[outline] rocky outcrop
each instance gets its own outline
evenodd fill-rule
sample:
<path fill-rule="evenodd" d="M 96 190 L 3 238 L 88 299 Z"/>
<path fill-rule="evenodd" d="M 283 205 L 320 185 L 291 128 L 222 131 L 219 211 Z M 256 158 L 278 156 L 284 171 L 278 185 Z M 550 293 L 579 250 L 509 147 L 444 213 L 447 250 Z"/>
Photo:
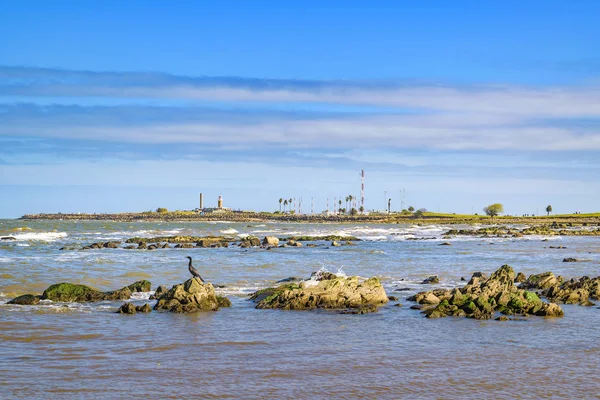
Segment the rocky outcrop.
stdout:
<path fill-rule="evenodd" d="M 532 289 L 537 289 L 541 295 L 559 303 L 572 304 L 579 304 L 588 306 L 594 304 L 589 300 L 600 300 L 600 277 L 592 278 L 585 276 L 578 279 L 572 279 L 568 281 L 563 281 L 562 277 L 554 277 L 554 274 L 550 272 L 530 276 L 527 281 L 523 284 Z"/>
<path fill-rule="evenodd" d="M 9 304 L 30 305 L 38 304 L 40 300 L 49 300 L 59 302 L 89 302 L 109 300 L 125 300 L 131 297 L 132 292 L 150 291 L 150 282 L 143 280 L 132 284 L 116 291 L 102 292 L 85 285 L 66 283 L 61 283 L 52 285 L 45 290 L 41 296 L 28 294 L 17 297 L 8 302 Z"/>
<path fill-rule="evenodd" d="M 225 304 L 224 300 L 219 301 L 215 293 L 213 285 L 209 283 L 204 283 L 198 278 L 192 278 L 181 284 L 175 285 L 160 297 L 154 307 L 155 310 L 165 310 L 178 313 L 191 313 L 201 311 L 214 311 L 218 310 L 220 304 Z"/>
<path fill-rule="evenodd" d="M 263 309 L 273 309 L 304 310 L 320 308 L 335 309 L 356 309 L 371 306 L 379 306 L 388 302 L 387 294 L 379 281 L 376 277 L 365 280 L 355 276 L 351 277 L 339 276 L 328 272 L 320 271 L 307 280 L 296 283 L 291 283 L 272 288 L 265 289 L 255 292 L 250 299 L 257 303 L 256 308 Z"/>
<path fill-rule="evenodd" d="M 107 292 L 102 292 L 84 285 L 68 283 L 60 283 L 48 287 L 44 292 L 41 297 L 42 300 L 48 300 L 62 302 L 89 302 L 109 300 L 125 300 L 130 298 L 132 293 L 128 287 L 125 287 L 119 290 Z"/>
<path fill-rule="evenodd" d="M 563 313 L 559 306 L 542 302 L 536 293 L 526 291 L 515 286 L 515 273 L 510 266 L 504 265 L 488 278 L 483 273 L 475 273 L 465 287 L 450 290 L 440 289 L 428 292 L 421 292 L 407 299 L 425 305 L 430 305 L 422 312 L 429 318 L 436 318 L 450 316 L 464 316 L 477 319 L 491 319 L 496 311 L 506 315 L 519 314 L 526 314 L 553 317 L 561 317 Z"/>
<path fill-rule="evenodd" d="M 526 277 L 524 273 L 520 272 L 516 275 L 515 279 L 515 283 L 520 283 L 525 282 L 527 278 Z"/>

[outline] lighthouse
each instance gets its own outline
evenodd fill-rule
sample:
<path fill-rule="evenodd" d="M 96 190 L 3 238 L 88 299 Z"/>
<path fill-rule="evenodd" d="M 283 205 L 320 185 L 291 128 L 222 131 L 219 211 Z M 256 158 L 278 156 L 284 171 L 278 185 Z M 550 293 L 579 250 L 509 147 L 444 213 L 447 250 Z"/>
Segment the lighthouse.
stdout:
<path fill-rule="evenodd" d="M 219 194 L 217 208 L 220 209 L 224 208 L 223 207 L 223 197 L 220 195 Z"/>

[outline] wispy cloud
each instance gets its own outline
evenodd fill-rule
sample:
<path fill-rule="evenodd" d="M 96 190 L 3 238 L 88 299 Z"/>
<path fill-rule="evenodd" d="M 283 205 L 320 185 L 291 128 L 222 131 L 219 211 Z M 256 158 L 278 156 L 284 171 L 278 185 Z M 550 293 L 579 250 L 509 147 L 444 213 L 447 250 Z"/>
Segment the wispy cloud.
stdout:
<path fill-rule="evenodd" d="M 0 107 L 0 137 L 26 137 L 30 138 L 95 141 L 129 144 L 180 145 L 193 144 L 225 149 L 271 148 L 292 150 L 311 149 L 430 149 L 460 151 L 491 150 L 516 151 L 598 151 L 600 145 L 600 87 L 520 87 L 508 85 L 458 86 L 394 82 L 281 80 L 176 76 L 162 73 L 73 71 L 56 69 L 0 67 L 0 96 L 6 100 Z M 123 99 L 152 98 L 167 103 L 156 106 L 123 104 L 111 106 L 78 105 L 77 98 Z M 46 96 L 70 98 L 75 104 L 42 106 L 35 101 Z M 334 112 L 337 105 L 356 105 L 351 112 Z M 10 100 L 15 96 L 30 99 L 30 104 L 16 104 Z M 274 103 L 291 105 L 288 111 L 272 109 Z M 193 101 L 176 107 L 168 102 L 173 99 Z M 310 108 L 327 103 L 331 108 Z M 192 100 L 203 100 L 201 108 Z M 248 107 L 250 103 L 263 107 Z"/>
<path fill-rule="evenodd" d="M 600 116 L 600 86 L 587 87 L 526 87 L 495 83 L 473 86 L 457 86 L 427 83 L 380 81 L 321 81 L 256 79 L 232 77 L 189 77 L 158 73 L 128 72 L 99 72 L 17 67 L 0 67 L 0 96 L 87 96 L 121 98 L 153 98 L 222 101 L 313 103 L 347 104 L 458 112 L 482 113 L 528 117 L 557 117 Z"/>

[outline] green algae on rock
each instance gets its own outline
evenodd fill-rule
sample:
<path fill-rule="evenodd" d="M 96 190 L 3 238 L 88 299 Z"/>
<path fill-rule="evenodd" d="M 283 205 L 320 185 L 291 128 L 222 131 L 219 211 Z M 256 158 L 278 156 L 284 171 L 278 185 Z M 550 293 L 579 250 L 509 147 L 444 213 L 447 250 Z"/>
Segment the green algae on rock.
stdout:
<path fill-rule="evenodd" d="M 487 278 L 482 273 L 475 273 L 467 285 L 462 288 L 456 288 L 451 290 L 439 289 L 429 292 L 422 292 L 412 296 L 408 300 L 431 305 L 422 312 L 429 318 L 436 318 L 450 316 L 464 316 L 477 319 L 491 319 L 496 311 L 506 315 L 521 314 L 526 314 L 551 317 L 563 317 L 563 310 L 556 304 L 542 302 L 535 293 L 518 288 L 514 285 L 515 273 L 510 266 L 504 265 Z"/>
<path fill-rule="evenodd" d="M 40 300 L 48 300 L 58 302 L 90 302 L 110 300 L 126 300 L 130 298 L 133 291 L 150 291 L 151 282 L 145 280 L 136 282 L 119 290 L 104 292 L 97 290 L 85 285 L 62 282 L 50 286 L 39 296 L 28 294 L 17 297 L 8 302 L 9 304 L 32 305 L 38 304 Z"/>

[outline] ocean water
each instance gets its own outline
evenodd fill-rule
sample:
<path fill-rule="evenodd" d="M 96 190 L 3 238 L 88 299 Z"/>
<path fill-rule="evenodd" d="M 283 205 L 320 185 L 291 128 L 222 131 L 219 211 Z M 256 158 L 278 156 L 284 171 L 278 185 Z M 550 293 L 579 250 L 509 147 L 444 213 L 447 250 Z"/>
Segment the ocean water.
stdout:
<path fill-rule="evenodd" d="M 518 321 L 479 321 L 462 318 L 426 319 L 405 299 L 412 294 L 435 287 L 454 288 L 476 271 L 491 273 L 505 263 L 527 275 L 547 271 L 567 277 L 600 276 L 600 237 L 553 237 L 532 236 L 515 239 L 464 237 L 442 239 L 443 233 L 454 226 L 366 225 L 270 223 L 123 223 L 100 221 L 34 221 L 0 220 L 0 236 L 13 236 L 16 240 L 0 241 L 0 399 L 25 398 L 249 398 L 598 398 L 600 359 L 600 308 L 564 305 L 565 317 L 558 319 L 531 317 Z M 188 279 L 187 255 L 206 280 L 223 287 L 216 290 L 232 300 L 232 307 L 209 313 L 182 315 L 156 312 L 128 316 L 114 313 L 123 302 L 105 302 L 86 304 L 44 303 L 34 307 L 6 305 L 7 300 L 25 293 L 40 293 L 49 285 L 60 282 L 82 283 L 103 290 L 117 289 L 141 279 L 151 280 L 153 288 L 162 285 L 170 286 Z M 399 297 L 399 308 L 394 301 L 373 314 L 347 315 L 329 311 L 256 310 L 247 295 L 290 276 L 305 278 L 320 268 L 363 277 L 378 276 L 389 294 Z M 330 247 L 324 240 L 315 248 L 242 249 L 235 247 L 215 249 L 165 249 L 152 251 L 115 249 L 81 250 L 58 250 L 64 246 L 76 248 L 99 241 L 120 240 L 135 236 L 197 235 L 262 236 L 323 235 L 329 234 L 352 235 L 364 239 L 355 246 Z M 433 274 L 440 276 L 440 285 L 420 285 L 422 280 Z M 132 299 L 138 304 L 148 302 L 149 292 Z M 564 257 L 578 257 L 579 263 L 562 263 Z M 439 246 L 448 240 L 452 246 Z M 567 249 L 549 249 L 561 245 Z"/>

